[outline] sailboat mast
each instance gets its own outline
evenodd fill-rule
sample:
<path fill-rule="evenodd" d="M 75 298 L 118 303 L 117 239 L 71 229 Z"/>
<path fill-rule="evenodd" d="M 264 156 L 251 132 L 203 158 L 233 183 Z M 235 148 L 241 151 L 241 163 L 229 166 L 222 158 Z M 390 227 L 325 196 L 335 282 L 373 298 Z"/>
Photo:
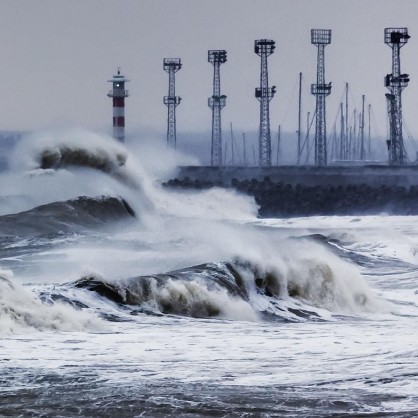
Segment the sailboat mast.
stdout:
<path fill-rule="evenodd" d="M 360 159 L 361 161 L 365 160 L 365 156 L 364 139 L 364 111 L 365 99 L 365 95 L 362 95 L 362 104 L 361 123 L 361 140 Z"/>
<path fill-rule="evenodd" d="M 225 166 L 229 165 L 228 164 L 227 158 L 228 148 L 228 142 L 225 143 L 224 158 Z"/>
<path fill-rule="evenodd" d="M 340 150 L 340 154 L 339 156 L 340 160 L 344 160 L 345 158 L 345 137 L 344 133 L 345 129 L 344 120 L 343 108 L 343 104 L 341 101 L 340 106 Z"/>
<path fill-rule="evenodd" d="M 230 125 L 230 129 L 231 147 L 231 154 L 232 152 L 231 159 L 231 165 L 233 166 L 235 164 L 234 153 L 234 143 L 233 130 L 233 126 L 231 121 Z"/>
<path fill-rule="evenodd" d="M 369 104 L 368 107 L 368 157 L 371 161 L 372 158 L 371 157 L 371 104 Z"/>
<path fill-rule="evenodd" d="M 302 72 L 300 72 L 299 75 L 299 97 L 298 118 L 298 132 L 297 130 L 298 136 L 298 144 L 297 161 L 297 165 L 300 165 L 301 149 L 301 112 L 302 98 L 301 94 L 302 88 Z"/>
<path fill-rule="evenodd" d="M 345 111 L 346 109 L 345 116 L 345 158 L 343 159 L 350 159 L 349 133 L 348 120 L 348 88 L 349 84 L 347 83 L 346 82 L 345 97 Z"/>
<path fill-rule="evenodd" d="M 353 115 L 353 126 L 352 145 L 352 160 L 354 160 L 358 158 L 356 153 L 357 145 L 357 108 L 354 108 Z"/>
<path fill-rule="evenodd" d="M 245 133 L 242 133 L 243 143 L 243 165 L 246 166 L 247 164 L 246 146 L 246 142 Z"/>

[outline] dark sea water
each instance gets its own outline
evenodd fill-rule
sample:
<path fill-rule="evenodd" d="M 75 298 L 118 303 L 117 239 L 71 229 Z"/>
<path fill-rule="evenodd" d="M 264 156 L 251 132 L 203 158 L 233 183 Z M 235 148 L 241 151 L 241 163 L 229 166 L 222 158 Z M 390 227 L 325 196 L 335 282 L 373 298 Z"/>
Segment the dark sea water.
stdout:
<path fill-rule="evenodd" d="M 160 187 L 161 180 L 171 172 L 149 168 L 152 155 L 121 146 L 107 139 L 83 131 L 31 137 L 20 145 L 10 162 L 10 170 L 0 176 L 0 416 L 21 417 L 403 417 L 418 417 L 418 281 L 418 217 L 409 216 L 336 216 L 278 219 L 258 219 L 256 204 L 248 197 L 222 189 L 193 192 L 170 191 Z M 168 153 L 166 161 L 176 162 Z"/>

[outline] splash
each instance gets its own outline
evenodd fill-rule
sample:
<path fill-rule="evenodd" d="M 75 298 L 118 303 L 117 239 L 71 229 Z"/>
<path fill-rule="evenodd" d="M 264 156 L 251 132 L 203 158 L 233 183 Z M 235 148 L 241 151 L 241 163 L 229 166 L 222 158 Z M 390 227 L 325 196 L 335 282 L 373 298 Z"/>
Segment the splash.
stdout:
<path fill-rule="evenodd" d="M 134 161 L 127 161 L 135 159 L 123 145 L 110 138 L 79 129 L 73 129 L 30 134 L 26 135 L 17 145 L 9 159 L 10 171 L 1 174 L 2 189 L 0 193 L 0 215 L 25 211 L 38 206 L 54 202 L 71 200 L 83 196 L 94 198 L 98 196 L 125 197 L 126 201 L 136 202 L 140 213 L 152 210 L 152 204 L 143 188 L 149 187 L 147 182 L 146 175 L 136 166 Z"/>
<path fill-rule="evenodd" d="M 281 247 L 281 253 L 273 256 L 271 251 L 267 251 L 262 258 L 247 258 L 251 260 L 243 263 L 239 261 L 238 266 L 243 266 L 243 275 L 250 275 L 254 281 L 257 288 L 262 290 L 265 295 L 276 298 L 297 300 L 307 305 L 327 310 L 334 313 L 359 314 L 369 312 L 375 312 L 387 309 L 385 305 L 368 286 L 356 267 L 348 262 L 341 259 L 327 248 L 309 239 L 291 239 L 283 240 Z"/>
<path fill-rule="evenodd" d="M 43 303 L 22 286 L 16 283 L 11 273 L 3 271 L 0 274 L 0 333 L 5 334 L 24 332 L 29 328 L 44 331 L 99 331 L 105 329 L 104 323 L 90 313 L 84 311 L 76 310 L 69 306 L 63 304 L 57 303 L 53 305 L 47 305 Z"/>
<path fill-rule="evenodd" d="M 73 166 L 84 167 L 88 167 L 109 173 L 115 172 L 126 163 L 127 157 L 126 149 L 120 144 L 110 138 L 80 129 L 73 129 L 69 130 L 61 130 L 28 134 L 22 139 L 16 147 L 10 161 L 11 168 L 16 171 L 27 171 L 39 169 L 58 169 Z"/>
<path fill-rule="evenodd" d="M 331 319 L 334 314 L 360 314 L 380 311 L 384 305 L 369 289 L 359 274 L 348 264 L 339 260 L 299 257 L 295 253 L 291 260 L 282 259 L 280 263 L 267 265 L 236 258 L 232 263 L 210 263 L 169 272 L 114 281 L 106 280 L 96 275 L 87 276 L 72 284 L 75 288 L 86 289 L 119 305 L 131 307 L 135 312 L 171 314 L 200 318 L 224 318 L 237 320 L 250 321 L 265 319 L 298 321 Z"/>
<path fill-rule="evenodd" d="M 251 225 L 258 211 L 252 198 L 224 189 L 181 193 L 164 190 L 156 181 L 155 176 L 142 168 L 141 161 L 152 160 L 153 156 L 143 151 L 141 155 L 136 155 L 111 139 L 80 131 L 72 131 L 58 134 L 39 135 L 22 142 L 24 151 L 15 155 L 14 166 L 33 171 L 26 184 L 18 182 L 23 197 L 31 196 L 36 200 L 56 202 L 58 196 L 65 196 L 67 201 L 75 196 L 87 195 L 121 196 L 132 211 L 140 215 L 142 222 L 136 224 L 134 230 L 121 229 L 104 243 L 98 242 L 88 248 L 84 246 L 65 248 L 65 257 L 71 265 L 94 271 L 108 269 L 105 276 L 118 281 L 134 275 L 152 274 L 151 278 L 140 280 L 149 284 L 150 293 L 148 298 L 137 300 L 154 305 L 159 311 L 195 316 L 207 316 L 257 318 L 257 312 L 274 310 L 278 300 L 294 301 L 331 312 L 362 312 L 375 309 L 375 299 L 356 269 L 340 260 L 328 250 L 309 240 L 292 241 L 286 232 L 261 230 Z M 180 269 L 201 263 L 220 262 L 231 259 L 238 274 L 234 278 L 240 277 L 245 284 L 246 297 L 233 292 L 208 272 L 196 274 L 186 280 L 180 279 L 176 275 L 157 278 L 158 273 Z M 54 270 L 48 265 L 49 270 L 56 272 L 65 264 L 62 257 Z M 140 289 L 133 290 L 131 280 L 129 289 L 142 296 Z M 239 308 L 227 311 L 232 305 Z M 163 174 L 160 166 L 156 172 Z"/>
<path fill-rule="evenodd" d="M 258 321 L 259 317 L 250 304 L 245 294 L 245 288 L 237 284 L 234 277 L 235 269 L 229 264 L 216 264 L 203 265 L 165 274 L 132 278 L 115 282 L 110 282 L 99 277 L 91 276 L 85 277 L 74 283 L 74 287 L 90 290 L 118 304 L 132 306 L 138 308 L 143 312 L 160 312 L 164 314 L 170 314 L 200 318 L 208 318 L 215 317 L 235 320 Z"/>

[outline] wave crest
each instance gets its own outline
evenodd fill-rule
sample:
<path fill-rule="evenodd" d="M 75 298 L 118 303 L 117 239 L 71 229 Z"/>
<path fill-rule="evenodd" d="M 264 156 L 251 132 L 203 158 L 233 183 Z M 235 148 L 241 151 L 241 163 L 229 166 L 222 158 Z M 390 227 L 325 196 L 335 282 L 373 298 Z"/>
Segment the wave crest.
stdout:
<path fill-rule="evenodd" d="M 119 151 L 110 152 L 104 148 L 97 148 L 93 150 L 76 146 L 72 146 L 65 144 L 61 144 L 40 151 L 38 158 L 39 164 L 39 168 L 44 169 L 57 169 L 72 166 L 86 167 L 96 169 L 107 173 L 111 173 L 117 171 L 121 167 L 125 165 L 127 158 L 127 154 Z"/>
<path fill-rule="evenodd" d="M 172 314 L 202 318 L 215 317 L 244 320 L 257 320 L 266 316 L 280 320 L 328 319 L 333 313 L 344 314 L 353 314 L 379 310 L 379 304 L 359 274 L 344 262 L 338 265 L 307 259 L 288 264 L 285 269 L 272 268 L 251 262 L 236 259 L 233 263 L 210 263 L 168 273 L 149 276 L 141 276 L 114 282 L 107 281 L 101 278 L 92 276 L 85 277 L 74 283 L 74 287 L 87 289 L 120 305 L 135 307 L 141 312 L 156 312 L 164 314 Z"/>
<path fill-rule="evenodd" d="M 0 236 L 6 236 L 15 238 L 32 238 L 46 235 L 51 238 L 57 235 L 79 231 L 84 228 L 88 229 L 92 229 L 113 221 L 118 221 L 135 217 L 135 212 L 131 207 L 124 199 L 102 196 L 97 198 L 81 197 L 63 202 L 55 202 L 39 206 L 27 211 L 14 214 L 0 216 Z"/>
<path fill-rule="evenodd" d="M 235 280 L 231 270 L 232 266 L 227 264 L 207 264 L 165 274 L 150 276 L 142 276 L 112 283 L 93 276 L 85 277 L 74 283 L 75 287 L 91 290 L 108 299 L 119 304 L 135 306 L 147 311 L 201 318 L 217 317 L 231 319 L 255 321 L 259 319 L 257 314 L 251 306 L 245 293 Z"/>
<path fill-rule="evenodd" d="M 36 298 L 22 286 L 15 283 L 10 279 L 0 276 L 0 333 L 7 334 L 21 332 L 28 328 L 44 331 L 50 330 L 65 331 L 100 330 L 104 328 L 104 323 L 86 311 L 75 310 L 70 306 L 58 303 L 51 305 L 44 304 L 40 300 Z"/>

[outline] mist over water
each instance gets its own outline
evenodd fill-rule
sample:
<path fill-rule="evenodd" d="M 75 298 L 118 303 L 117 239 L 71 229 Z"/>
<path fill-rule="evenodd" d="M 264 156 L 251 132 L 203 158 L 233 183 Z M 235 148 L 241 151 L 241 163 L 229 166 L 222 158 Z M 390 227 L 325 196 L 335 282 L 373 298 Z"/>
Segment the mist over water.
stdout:
<path fill-rule="evenodd" d="M 0 269 L 0 316 L 2 385 L 0 391 L 0 414 L 13 415 L 144 416 L 339 416 L 368 413 L 413 416 L 416 412 L 417 368 L 413 332 L 418 311 L 416 252 L 418 241 L 415 217 L 323 217 L 259 220 L 254 199 L 225 189 L 214 188 L 204 191 L 174 191 L 161 188 L 161 183 L 174 175 L 177 165 L 193 163 L 190 157 L 174 154 L 163 145 L 137 142 L 126 147 L 108 138 L 78 129 L 32 134 L 22 140 L 9 160 L 10 170 L 0 174 Z"/>

